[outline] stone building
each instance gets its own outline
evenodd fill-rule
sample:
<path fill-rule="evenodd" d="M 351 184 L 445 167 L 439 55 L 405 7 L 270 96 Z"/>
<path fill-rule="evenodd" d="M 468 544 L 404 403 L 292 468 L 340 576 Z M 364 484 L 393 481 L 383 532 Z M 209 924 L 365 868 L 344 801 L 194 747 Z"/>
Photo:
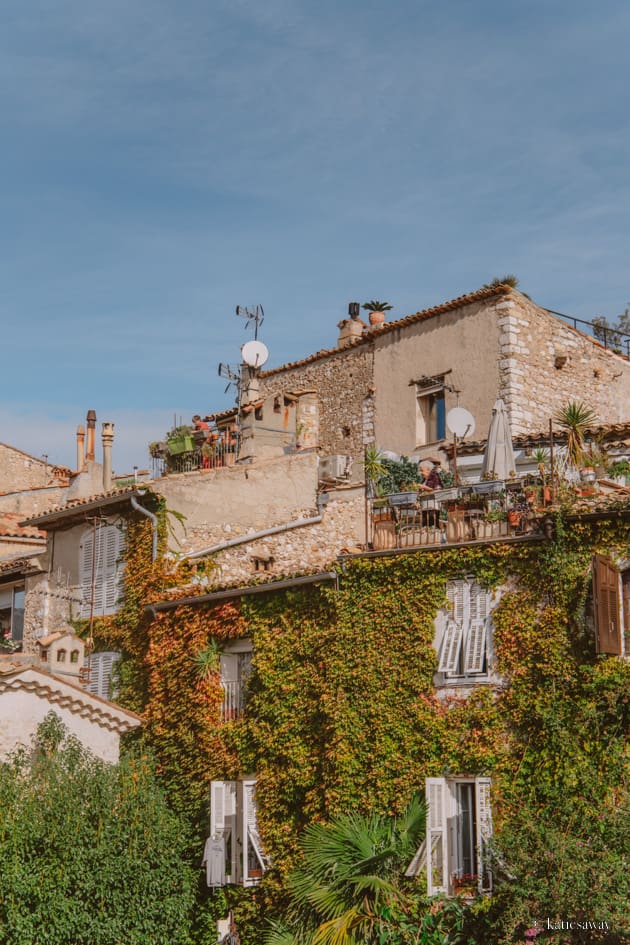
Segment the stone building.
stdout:
<path fill-rule="evenodd" d="M 496 398 L 504 399 L 514 435 L 546 429 L 550 418 L 570 399 L 583 400 L 594 410 L 602 424 L 618 423 L 630 416 L 630 362 L 508 286 L 483 289 L 377 327 L 361 328 L 349 333 L 348 325 L 357 319 L 342 320 L 338 346 L 260 373 L 256 421 L 267 427 L 275 409 L 284 412 L 287 398 L 297 405 L 293 428 L 297 442 L 306 427 L 310 445 L 316 446 L 320 456 L 349 455 L 354 459 L 355 477 L 360 478 L 363 448 L 371 443 L 404 455 L 435 456 L 451 437 L 444 423 L 448 410 L 459 404 L 474 414 L 476 439 L 485 439 Z M 300 428 L 297 411 L 301 398 L 308 393 L 310 412 Z M 279 441 L 279 453 L 286 445 Z"/>

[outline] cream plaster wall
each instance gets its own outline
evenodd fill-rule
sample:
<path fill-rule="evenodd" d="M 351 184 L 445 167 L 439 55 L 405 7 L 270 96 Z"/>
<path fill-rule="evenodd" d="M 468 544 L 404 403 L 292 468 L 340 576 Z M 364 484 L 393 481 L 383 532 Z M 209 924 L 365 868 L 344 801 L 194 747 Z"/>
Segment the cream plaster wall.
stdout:
<path fill-rule="evenodd" d="M 374 341 L 375 437 L 379 447 L 408 455 L 416 450 L 416 389 L 408 383 L 422 377 L 446 374 L 445 383 L 461 391 L 459 403 L 474 415 L 476 422 L 475 438 L 484 438 L 488 429 L 493 405 L 498 395 L 499 384 L 498 347 L 499 331 L 494 301 L 467 305 L 382 334 Z M 446 391 L 446 412 L 457 404 L 456 395 Z M 428 456 L 432 450 L 423 446 L 417 453 Z"/>
<path fill-rule="evenodd" d="M 19 745 L 29 747 L 38 726 L 52 708 L 69 730 L 70 734 L 76 736 L 96 756 L 107 762 L 116 763 L 119 757 L 120 733 L 105 728 L 91 720 L 58 705 L 52 706 L 50 702 L 34 693 L 20 689 L 0 692 L 0 760 L 6 759 L 7 755 Z M 77 692 L 77 697 L 81 699 L 81 694 Z"/>

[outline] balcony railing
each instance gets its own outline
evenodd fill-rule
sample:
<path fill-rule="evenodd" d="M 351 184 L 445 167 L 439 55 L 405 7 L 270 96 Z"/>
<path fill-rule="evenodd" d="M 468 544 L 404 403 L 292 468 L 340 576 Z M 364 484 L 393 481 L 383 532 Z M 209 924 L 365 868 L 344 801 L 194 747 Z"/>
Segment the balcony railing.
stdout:
<path fill-rule="evenodd" d="M 517 537 L 536 532 L 539 521 L 539 507 L 546 502 L 544 487 L 530 486 L 522 482 L 508 483 L 497 481 L 484 481 L 471 486 L 449 488 L 429 493 L 398 493 L 372 501 L 371 520 L 372 529 L 371 542 L 374 550 L 417 547 L 427 545 L 454 544 L 471 541 L 487 541 L 510 537 Z"/>
<path fill-rule="evenodd" d="M 243 713 L 245 709 L 245 703 L 243 685 L 238 681 L 223 681 L 221 683 L 224 693 L 221 715 L 223 721 L 230 721 L 239 718 Z"/>

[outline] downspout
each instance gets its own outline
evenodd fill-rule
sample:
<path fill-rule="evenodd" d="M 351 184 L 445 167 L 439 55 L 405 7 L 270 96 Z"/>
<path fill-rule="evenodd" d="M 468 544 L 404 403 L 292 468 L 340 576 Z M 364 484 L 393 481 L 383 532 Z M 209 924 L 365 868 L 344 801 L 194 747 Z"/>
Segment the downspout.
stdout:
<path fill-rule="evenodd" d="M 158 540 L 158 521 L 157 516 L 149 511 L 138 503 L 134 495 L 130 496 L 130 502 L 133 509 L 151 520 L 152 526 L 152 562 L 155 562 L 157 558 Z"/>
<path fill-rule="evenodd" d="M 283 525 L 276 526 L 257 532 L 227 540 L 207 548 L 183 556 L 179 561 L 193 559 L 202 557 L 269 536 L 286 532 L 298 528 L 321 523 L 323 519 L 323 509 L 327 500 L 322 496 L 318 496 L 317 502 L 320 513 L 316 516 L 304 519 L 300 519 Z"/>

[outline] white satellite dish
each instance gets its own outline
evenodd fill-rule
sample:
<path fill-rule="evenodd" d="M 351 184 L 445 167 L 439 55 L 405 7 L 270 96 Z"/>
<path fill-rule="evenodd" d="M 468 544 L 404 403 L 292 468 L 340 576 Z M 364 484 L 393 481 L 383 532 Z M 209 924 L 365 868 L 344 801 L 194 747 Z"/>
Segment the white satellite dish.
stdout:
<path fill-rule="evenodd" d="M 257 340 L 250 340 L 243 345 L 241 351 L 242 358 L 245 363 L 252 367 L 262 367 L 267 361 L 269 357 L 269 352 L 265 344 Z"/>
<path fill-rule="evenodd" d="M 456 436 L 462 438 L 468 435 L 472 435 L 475 430 L 475 421 L 473 416 L 467 409 L 460 407 L 455 407 L 450 410 L 446 417 L 446 422 L 451 432 Z"/>

